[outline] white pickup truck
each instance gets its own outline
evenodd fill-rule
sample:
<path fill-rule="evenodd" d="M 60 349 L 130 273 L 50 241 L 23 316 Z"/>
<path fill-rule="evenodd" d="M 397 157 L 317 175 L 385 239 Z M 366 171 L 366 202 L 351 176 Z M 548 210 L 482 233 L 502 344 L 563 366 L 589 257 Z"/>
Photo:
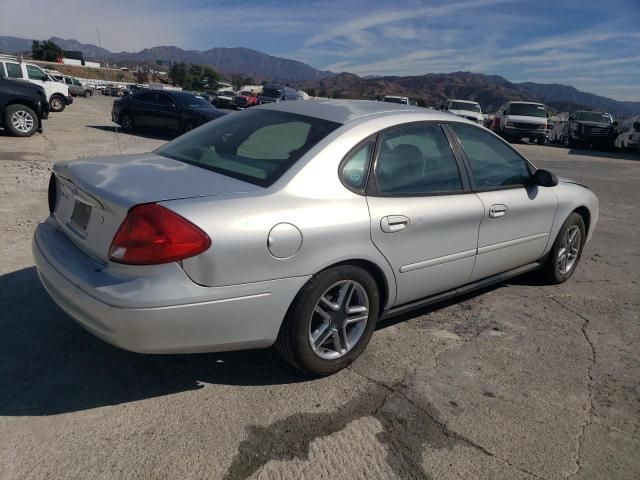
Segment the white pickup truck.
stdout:
<path fill-rule="evenodd" d="M 25 80 L 43 87 L 52 112 L 59 112 L 64 110 L 67 105 L 73 103 L 73 99 L 69 92 L 68 86 L 59 82 L 51 81 L 46 73 L 38 66 L 34 64 L 22 62 L 14 57 L 0 56 L 0 70 L 6 79 L 20 79 Z"/>

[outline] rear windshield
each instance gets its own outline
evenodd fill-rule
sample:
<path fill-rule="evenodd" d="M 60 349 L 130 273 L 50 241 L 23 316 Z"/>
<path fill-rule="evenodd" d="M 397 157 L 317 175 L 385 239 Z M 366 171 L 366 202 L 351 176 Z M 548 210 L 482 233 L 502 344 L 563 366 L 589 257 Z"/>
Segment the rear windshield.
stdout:
<path fill-rule="evenodd" d="M 179 137 L 156 151 L 160 155 L 207 169 L 261 186 L 268 187 L 281 177 L 293 164 L 322 139 L 340 126 L 340 124 L 302 115 L 265 110 L 250 110 L 245 112 L 231 114 L 206 124 L 201 128 Z"/>
<path fill-rule="evenodd" d="M 580 121 L 584 121 L 604 123 L 611 123 L 611 119 L 609 115 L 610 114 L 598 112 L 576 112 L 574 116 L 576 120 Z"/>
<path fill-rule="evenodd" d="M 472 111 L 480 113 L 482 111 L 481 110 L 479 105 L 474 103 L 460 102 L 451 102 L 449 106 L 450 111 L 451 110 L 455 110 Z"/>
<path fill-rule="evenodd" d="M 546 113 L 544 105 L 528 104 L 522 104 L 514 103 L 509 106 L 508 115 L 516 115 L 536 117 L 546 117 Z"/>
<path fill-rule="evenodd" d="M 281 95 L 281 91 L 276 89 L 270 88 L 264 88 L 262 94 L 262 96 L 266 97 L 275 98 L 279 98 Z"/>

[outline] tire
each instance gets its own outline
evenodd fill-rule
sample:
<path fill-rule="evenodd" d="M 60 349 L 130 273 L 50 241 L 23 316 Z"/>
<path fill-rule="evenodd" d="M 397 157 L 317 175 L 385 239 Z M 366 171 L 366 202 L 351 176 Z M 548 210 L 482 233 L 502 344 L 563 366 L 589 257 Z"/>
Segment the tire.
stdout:
<path fill-rule="evenodd" d="M 50 98 L 49 105 L 50 103 L 50 110 L 53 112 L 60 112 L 64 111 L 66 107 L 66 103 L 64 98 L 59 95 L 55 94 Z"/>
<path fill-rule="evenodd" d="M 553 285 L 562 283 L 569 279 L 575 271 L 579 263 L 586 238 L 586 231 L 584 221 L 581 215 L 575 212 L 572 212 L 562 226 L 541 271 L 542 278 L 549 284 Z M 577 232 L 579 237 L 569 244 L 569 252 L 567 252 L 567 239 L 571 240 L 572 232 Z M 561 257 L 562 254 L 568 254 L 567 261 L 564 265 L 566 267 L 563 272 Z M 570 265 L 568 263 L 571 259 L 571 252 L 573 252 L 573 258 Z"/>
<path fill-rule="evenodd" d="M 133 117 L 128 113 L 124 113 L 122 116 L 121 121 L 122 129 L 127 132 L 132 132 L 136 129 L 135 124 Z"/>
<path fill-rule="evenodd" d="M 276 350 L 288 362 L 303 373 L 315 376 L 325 376 L 335 373 L 351 364 L 365 349 L 373 333 L 380 311 L 380 294 L 375 280 L 367 271 L 357 266 L 343 265 L 326 270 L 313 276 L 296 296 L 281 326 L 275 345 Z M 346 300 L 340 303 L 340 293 L 344 287 L 348 293 L 350 287 L 352 294 L 346 294 Z M 347 306 L 354 310 L 366 308 L 366 312 L 360 311 L 347 314 Z M 329 307 L 328 299 L 334 307 Z M 353 321 L 363 317 L 367 317 L 359 321 Z M 315 334 L 316 342 L 312 339 Z"/>
<path fill-rule="evenodd" d="M 13 135 L 19 137 L 28 137 L 33 135 L 39 129 L 39 119 L 35 112 L 30 107 L 23 105 L 17 104 L 6 107 L 4 114 L 4 126 Z"/>
<path fill-rule="evenodd" d="M 86 98 L 89 96 L 87 91 L 85 90 L 83 93 L 83 97 Z"/>

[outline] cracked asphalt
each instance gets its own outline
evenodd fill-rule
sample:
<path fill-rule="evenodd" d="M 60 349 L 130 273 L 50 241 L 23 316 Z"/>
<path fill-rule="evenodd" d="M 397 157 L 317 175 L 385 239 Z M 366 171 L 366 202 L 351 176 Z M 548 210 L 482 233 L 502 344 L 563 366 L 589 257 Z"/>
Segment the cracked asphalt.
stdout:
<path fill-rule="evenodd" d="M 109 346 L 74 324 L 47 296 L 37 280 L 29 247 L 34 226 L 47 215 L 46 188 L 52 162 L 57 160 L 122 152 L 146 152 L 166 142 L 166 135 L 116 135 L 109 120 L 111 99 L 100 96 L 76 101 L 67 111 L 50 116 L 43 135 L 18 140 L 0 133 L 0 479 L 111 479 L 115 478 L 300 479 L 333 478 L 391 479 L 640 479 L 640 157 L 628 154 L 597 152 L 522 144 L 515 146 L 537 165 L 590 186 L 601 199 L 601 215 L 593 240 L 587 246 L 575 276 L 565 284 L 553 287 L 540 285 L 534 276 L 521 277 L 456 300 L 382 323 L 362 357 L 348 369 L 329 378 L 310 381 L 295 374 L 270 351 L 168 356 L 141 356 Z"/>

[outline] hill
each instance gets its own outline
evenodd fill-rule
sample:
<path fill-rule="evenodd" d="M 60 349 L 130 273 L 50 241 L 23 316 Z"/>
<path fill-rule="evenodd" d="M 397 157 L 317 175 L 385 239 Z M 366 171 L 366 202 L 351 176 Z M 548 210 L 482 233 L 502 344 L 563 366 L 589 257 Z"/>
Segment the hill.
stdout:
<path fill-rule="evenodd" d="M 370 76 L 362 77 L 346 72 L 339 74 L 318 70 L 302 62 L 273 56 L 248 48 L 213 48 L 206 50 L 186 50 L 173 46 L 159 46 L 135 52 L 123 52 L 115 53 L 91 44 L 84 44 L 72 39 L 53 37 L 49 39 L 66 50 L 83 51 L 85 58 L 133 66 L 142 64 L 155 65 L 158 60 L 168 63 L 180 62 L 210 65 L 225 74 L 238 73 L 258 80 L 277 81 L 294 84 L 317 95 L 350 98 L 373 98 L 386 95 L 401 95 L 415 98 L 421 105 L 439 107 L 448 97 L 478 101 L 485 110 L 492 111 L 508 100 L 541 101 L 557 111 L 568 111 L 585 108 L 607 111 L 617 116 L 630 116 L 640 114 L 640 102 L 623 102 L 589 93 L 580 91 L 573 87 L 559 84 L 513 83 L 500 76 L 463 72 L 409 76 Z M 12 37 L 0 36 L 0 49 L 11 53 L 29 51 L 31 47 L 31 40 Z"/>

